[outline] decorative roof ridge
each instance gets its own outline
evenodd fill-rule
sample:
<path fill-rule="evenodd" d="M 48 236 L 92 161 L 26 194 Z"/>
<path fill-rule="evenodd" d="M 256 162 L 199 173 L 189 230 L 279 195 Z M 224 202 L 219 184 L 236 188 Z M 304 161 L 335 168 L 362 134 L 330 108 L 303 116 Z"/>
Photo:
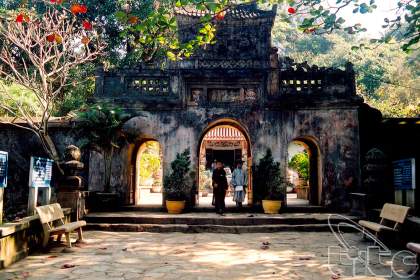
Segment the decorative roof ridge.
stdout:
<path fill-rule="evenodd" d="M 256 1 L 246 3 L 236 4 L 231 7 L 227 8 L 225 18 L 236 19 L 264 18 L 271 18 L 275 16 L 277 9 L 277 5 L 273 5 L 272 10 L 263 10 L 258 8 Z M 194 8 L 188 7 L 184 7 L 175 9 L 175 14 L 193 17 L 202 17 L 206 15 L 210 15 L 215 16 L 215 13 L 207 10 L 198 10 Z"/>

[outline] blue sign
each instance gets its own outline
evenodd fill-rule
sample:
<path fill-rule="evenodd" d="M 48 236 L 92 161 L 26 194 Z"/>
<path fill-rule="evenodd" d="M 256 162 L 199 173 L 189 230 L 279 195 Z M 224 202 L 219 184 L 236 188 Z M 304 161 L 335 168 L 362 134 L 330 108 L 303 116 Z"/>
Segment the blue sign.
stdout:
<path fill-rule="evenodd" d="M 6 188 L 7 186 L 7 181 L 8 163 L 8 153 L 6 152 L 0 151 L 0 188 Z"/>
<path fill-rule="evenodd" d="M 54 161 L 49 159 L 37 157 L 31 157 L 30 167 L 29 186 L 35 188 L 46 188 L 51 187 L 52 170 L 53 164 Z"/>
<path fill-rule="evenodd" d="M 415 160 L 416 159 L 412 158 L 410 159 L 406 159 L 395 161 L 393 161 L 393 168 L 394 186 L 395 190 L 411 190 L 415 189 L 416 184 L 415 179 Z"/>

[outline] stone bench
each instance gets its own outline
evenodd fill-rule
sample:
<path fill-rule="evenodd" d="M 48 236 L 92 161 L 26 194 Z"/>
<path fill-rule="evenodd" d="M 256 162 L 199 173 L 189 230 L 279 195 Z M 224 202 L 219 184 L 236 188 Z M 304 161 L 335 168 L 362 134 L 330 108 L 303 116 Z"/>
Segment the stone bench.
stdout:
<path fill-rule="evenodd" d="M 57 235 L 57 241 L 60 241 L 63 234 L 65 235 L 68 247 L 71 248 L 70 232 L 77 231 L 78 233 L 79 240 L 83 240 L 82 227 L 86 225 L 86 221 L 77 221 L 69 223 L 64 223 L 64 214 L 61 208 L 60 204 L 56 203 L 35 208 L 40 218 L 44 232 L 43 247 L 46 247 L 51 236 Z M 60 224 L 58 226 L 54 224 L 55 222 Z"/>
<path fill-rule="evenodd" d="M 7 267 L 16 262 L 24 258 L 37 249 L 41 248 L 43 230 L 38 215 L 35 215 L 26 217 L 14 222 L 6 223 L 0 225 L 0 269 Z M 70 219 L 71 209 L 67 209 L 63 209 L 66 221 Z"/>
<path fill-rule="evenodd" d="M 394 204 L 386 203 L 383 207 L 380 214 L 381 219 L 379 223 L 364 220 L 360 220 L 359 223 L 363 228 L 373 231 L 377 237 L 380 232 L 384 231 L 395 232 L 399 231 L 400 224 L 403 224 L 408 214 L 410 208 L 408 207 Z"/>
<path fill-rule="evenodd" d="M 418 274 L 420 274 L 420 243 L 415 243 L 411 242 L 407 244 L 407 248 L 417 254 L 417 258 L 418 268 L 416 272 Z"/>

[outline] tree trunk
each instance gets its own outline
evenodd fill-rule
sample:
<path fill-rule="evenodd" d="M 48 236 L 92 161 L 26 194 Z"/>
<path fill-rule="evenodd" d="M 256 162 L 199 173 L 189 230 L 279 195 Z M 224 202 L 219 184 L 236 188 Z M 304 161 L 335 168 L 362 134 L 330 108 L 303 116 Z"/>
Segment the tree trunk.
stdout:
<path fill-rule="evenodd" d="M 110 180 L 111 182 L 112 164 L 112 160 L 114 149 L 112 146 L 110 149 L 108 149 L 104 150 L 105 169 L 105 176 L 104 188 L 104 192 L 109 193 L 111 189 Z"/>
<path fill-rule="evenodd" d="M 55 145 L 50 136 L 41 132 L 37 133 L 37 134 L 45 151 L 49 157 L 53 160 L 61 174 L 62 174 L 63 176 L 64 172 L 60 165 L 61 161 L 61 160 Z"/>

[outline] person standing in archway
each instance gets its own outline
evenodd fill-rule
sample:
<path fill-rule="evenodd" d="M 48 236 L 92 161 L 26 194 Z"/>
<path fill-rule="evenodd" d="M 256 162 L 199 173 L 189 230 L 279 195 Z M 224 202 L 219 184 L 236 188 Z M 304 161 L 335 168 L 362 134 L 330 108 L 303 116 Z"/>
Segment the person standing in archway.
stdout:
<path fill-rule="evenodd" d="M 218 160 L 216 164 L 216 168 L 213 172 L 212 179 L 213 190 L 213 194 L 215 198 L 215 204 L 216 212 L 221 215 L 224 215 L 226 190 L 228 189 L 228 185 L 226 175 L 226 173 L 223 166 L 223 163 L 219 161 Z"/>
<path fill-rule="evenodd" d="M 242 167 L 243 161 L 239 161 L 236 163 L 236 167 L 232 175 L 232 179 L 231 183 L 234 189 L 234 192 L 233 201 L 235 201 L 238 208 L 242 208 L 242 203 L 244 202 L 246 193 L 245 192 L 247 184 L 247 172 L 242 169 Z"/>

